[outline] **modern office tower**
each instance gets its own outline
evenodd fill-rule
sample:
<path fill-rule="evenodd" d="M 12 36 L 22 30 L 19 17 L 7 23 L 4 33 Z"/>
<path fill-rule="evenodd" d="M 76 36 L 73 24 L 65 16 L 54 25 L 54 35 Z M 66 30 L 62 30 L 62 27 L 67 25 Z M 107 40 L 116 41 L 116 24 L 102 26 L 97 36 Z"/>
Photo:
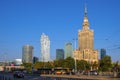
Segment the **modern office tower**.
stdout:
<path fill-rule="evenodd" d="M 69 42 L 65 44 L 65 59 L 68 57 L 73 57 L 73 50 L 72 43 Z"/>
<path fill-rule="evenodd" d="M 41 43 L 41 61 L 46 62 L 50 61 L 50 40 L 48 36 L 43 33 L 42 33 L 40 41 Z"/>
<path fill-rule="evenodd" d="M 102 60 L 104 56 L 105 58 L 106 54 L 106 49 L 102 49 L 100 50 L 101 58 Z"/>
<path fill-rule="evenodd" d="M 25 63 L 32 63 L 33 61 L 33 46 L 29 45 L 25 45 L 24 47 L 23 45 L 22 52 L 22 62 Z"/>
<path fill-rule="evenodd" d="M 92 62 L 98 62 L 98 50 L 94 50 L 94 31 L 90 29 L 89 24 L 87 12 L 87 8 L 85 5 L 84 19 L 83 21 L 82 30 L 79 30 L 78 33 L 78 49 L 74 50 L 74 58 L 80 60 L 85 60 L 91 63 Z"/>
<path fill-rule="evenodd" d="M 64 50 L 62 49 L 56 49 L 56 59 L 64 59 Z"/>
<path fill-rule="evenodd" d="M 33 64 L 34 64 L 39 61 L 39 58 L 37 57 L 33 57 Z"/>

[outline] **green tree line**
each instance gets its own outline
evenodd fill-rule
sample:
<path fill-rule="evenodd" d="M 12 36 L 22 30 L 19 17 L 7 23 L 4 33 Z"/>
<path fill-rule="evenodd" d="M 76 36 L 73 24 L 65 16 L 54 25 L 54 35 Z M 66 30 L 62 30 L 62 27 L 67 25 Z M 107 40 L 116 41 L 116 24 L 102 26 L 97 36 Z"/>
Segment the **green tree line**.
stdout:
<path fill-rule="evenodd" d="M 110 56 L 106 56 L 101 60 L 100 60 L 97 62 L 91 63 L 84 60 L 76 60 L 76 66 L 77 70 L 92 70 L 90 69 L 95 70 L 104 71 L 102 72 L 110 71 L 116 69 L 116 70 L 120 69 L 120 66 L 116 63 L 117 64 L 112 64 L 112 61 Z M 29 63 L 25 63 L 21 64 L 25 67 L 26 70 L 31 71 L 34 66 L 34 69 L 45 68 L 54 68 L 59 67 L 66 68 L 75 69 L 75 62 L 74 58 L 69 57 L 65 59 L 58 59 L 57 61 L 57 59 L 53 61 L 49 62 L 37 62 L 34 64 Z"/>

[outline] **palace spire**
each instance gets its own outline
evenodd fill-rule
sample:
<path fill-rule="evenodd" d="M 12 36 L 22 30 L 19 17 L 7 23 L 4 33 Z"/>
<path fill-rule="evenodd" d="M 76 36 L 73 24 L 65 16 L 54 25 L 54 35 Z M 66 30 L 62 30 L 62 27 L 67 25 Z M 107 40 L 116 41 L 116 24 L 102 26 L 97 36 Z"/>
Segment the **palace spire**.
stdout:
<path fill-rule="evenodd" d="M 89 25 L 87 13 L 87 6 L 85 5 L 84 13 L 84 17 L 83 26 L 83 30 L 88 30 L 89 29 Z"/>

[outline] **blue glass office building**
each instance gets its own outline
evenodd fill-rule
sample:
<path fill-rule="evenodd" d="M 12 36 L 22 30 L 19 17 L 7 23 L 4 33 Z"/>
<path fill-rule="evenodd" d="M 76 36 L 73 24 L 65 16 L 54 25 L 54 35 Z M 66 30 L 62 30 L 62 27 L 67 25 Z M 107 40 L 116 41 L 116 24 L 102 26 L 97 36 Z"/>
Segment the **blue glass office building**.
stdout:
<path fill-rule="evenodd" d="M 64 50 L 62 49 L 56 49 L 56 59 L 64 59 Z"/>
<path fill-rule="evenodd" d="M 100 50 L 101 58 L 102 60 L 104 56 L 105 58 L 106 54 L 106 49 L 102 49 Z"/>

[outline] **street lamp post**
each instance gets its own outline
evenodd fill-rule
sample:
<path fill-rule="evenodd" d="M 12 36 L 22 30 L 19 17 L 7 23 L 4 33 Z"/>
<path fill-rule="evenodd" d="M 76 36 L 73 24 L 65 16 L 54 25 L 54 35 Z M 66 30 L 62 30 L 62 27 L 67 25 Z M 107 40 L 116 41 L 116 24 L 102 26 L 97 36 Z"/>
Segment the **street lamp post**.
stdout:
<path fill-rule="evenodd" d="M 77 72 L 77 68 L 76 59 L 75 57 L 75 74 Z"/>
<path fill-rule="evenodd" d="M 34 57 L 32 55 L 32 73 L 33 75 L 34 67 Z"/>
<path fill-rule="evenodd" d="M 77 71 L 77 66 L 76 59 L 76 55 L 74 53 L 75 65 L 75 74 Z M 76 50 L 76 44 L 77 38 L 72 39 L 74 40 L 74 50 Z"/>

